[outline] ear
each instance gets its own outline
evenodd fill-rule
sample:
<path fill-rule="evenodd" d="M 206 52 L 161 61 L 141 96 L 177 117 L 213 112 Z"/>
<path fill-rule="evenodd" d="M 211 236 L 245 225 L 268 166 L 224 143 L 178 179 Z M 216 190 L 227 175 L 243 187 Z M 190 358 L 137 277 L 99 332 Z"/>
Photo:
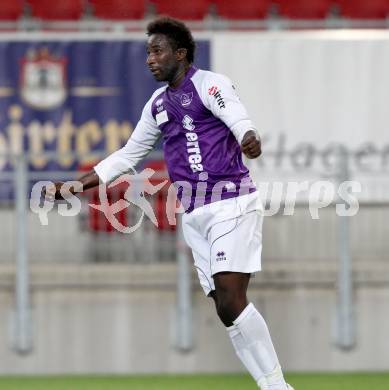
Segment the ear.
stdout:
<path fill-rule="evenodd" d="M 180 48 L 178 49 L 177 49 L 175 53 L 177 60 L 181 61 L 185 59 L 187 55 L 187 49 L 185 48 Z"/>

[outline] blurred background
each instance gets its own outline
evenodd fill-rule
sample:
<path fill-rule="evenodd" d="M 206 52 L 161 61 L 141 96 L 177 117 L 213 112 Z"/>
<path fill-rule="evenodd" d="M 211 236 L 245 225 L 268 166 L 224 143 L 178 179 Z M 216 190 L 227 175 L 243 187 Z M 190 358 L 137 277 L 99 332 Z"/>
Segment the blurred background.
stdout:
<path fill-rule="evenodd" d="M 185 20 L 194 32 L 197 43 L 196 66 L 225 74 L 232 79 L 242 100 L 262 134 L 264 155 L 249 164 L 267 209 L 263 233 L 263 271 L 252 279 L 249 296 L 267 320 L 281 361 L 287 371 L 370 371 L 389 370 L 389 235 L 389 128 L 389 0 L 200 0 L 196 1 L 92 0 L 1 0 L 0 16 L 0 374 L 155 373 L 243 372 L 213 307 L 200 288 L 179 228 L 169 225 L 166 215 L 167 186 L 150 199 L 159 223 L 158 229 L 146 217 L 137 231 L 129 235 L 118 233 L 101 212 L 87 205 L 99 202 L 98 191 L 90 191 L 81 198 L 81 213 L 73 216 L 60 216 L 56 205 L 48 215 L 48 225 L 42 225 L 37 214 L 30 210 L 31 188 L 40 180 L 73 180 L 126 142 L 136 124 L 144 104 L 158 86 L 146 68 L 145 27 L 156 15 L 166 14 Z M 152 183 L 157 184 L 167 176 L 160 145 L 141 165 L 156 170 Z M 133 206 L 115 215 L 127 227 L 139 222 L 140 210 Z M 360 182 L 345 200 L 337 192 L 344 181 Z M 298 193 L 296 203 L 286 184 L 290 182 L 307 182 L 308 187 Z M 122 198 L 126 188 L 118 186 L 109 190 L 108 199 L 113 203 Z M 318 181 L 332 183 L 330 194 L 315 185 Z M 345 204 L 350 216 L 338 217 L 337 206 Z M 318 209 L 318 219 L 312 219 L 312 205 Z"/>

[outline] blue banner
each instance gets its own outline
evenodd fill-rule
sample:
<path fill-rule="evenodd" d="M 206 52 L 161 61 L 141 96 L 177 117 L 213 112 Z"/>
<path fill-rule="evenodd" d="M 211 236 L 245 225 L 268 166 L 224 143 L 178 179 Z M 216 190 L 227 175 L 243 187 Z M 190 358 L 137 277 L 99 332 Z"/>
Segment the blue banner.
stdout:
<path fill-rule="evenodd" d="M 146 66 L 146 48 L 145 41 L 96 41 L 0 42 L 0 172 L 12 170 L 12 163 L 3 156 L 10 152 L 18 154 L 24 151 L 30 151 L 36 155 L 30 162 L 30 171 L 58 170 L 64 171 L 94 164 L 97 159 L 90 154 L 97 150 L 108 154 L 119 148 L 126 142 L 138 120 L 144 105 L 158 86 Z M 196 66 L 208 70 L 210 65 L 209 42 L 200 40 L 197 44 Z M 58 155 L 55 159 L 48 159 L 38 154 L 43 151 L 51 151 Z M 81 156 L 79 159 L 66 153 L 75 152 Z"/>

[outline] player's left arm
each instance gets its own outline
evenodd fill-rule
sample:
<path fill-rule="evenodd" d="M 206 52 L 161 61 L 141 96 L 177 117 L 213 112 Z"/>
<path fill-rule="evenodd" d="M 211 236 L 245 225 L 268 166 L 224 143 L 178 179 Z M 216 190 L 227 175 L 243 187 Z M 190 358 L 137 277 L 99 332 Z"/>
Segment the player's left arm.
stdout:
<path fill-rule="evenodd" d="M 242 152 L 250 159 L 260 156 L 261 152 L 261 140 L 258 132 L 250 118 L 245 107 L 238 96 L 232 83 L 228 78 L 222 75 L 213 73 L 211 77 L 207 77 L 203 85 L 202 92 L 202 97 L 205 104 L 215 116 L 222 120 L 231 130 L 241 147 Z"/>
<path fill-rule="evenodd" d="M 259 136 L 260 135 L 256 132 L 252 130 L 248 130 L 244 135 L 241 144 L 241 150 L 249 159 L 253 159 L 258 157 L 260 156 L 262 152 L 261 145 L 261 140 Z"/>

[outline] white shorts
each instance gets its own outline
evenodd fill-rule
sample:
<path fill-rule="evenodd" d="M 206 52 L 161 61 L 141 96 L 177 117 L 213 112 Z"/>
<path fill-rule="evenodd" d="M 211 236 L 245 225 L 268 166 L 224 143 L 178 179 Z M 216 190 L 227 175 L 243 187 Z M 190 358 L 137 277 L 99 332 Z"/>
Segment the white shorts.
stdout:
<path fill-rule="evenodd" d="M 200 207 L 183 216 L 182 220 L 184 239 L 192 250 L 195 265 L 201 285 L 206 295 L 215 289 L 213 275 L 222 272 L 254 273 L 261 270 L 262 233 L 263 213 L 263 207 L 257 192 L 216 202 Z"/>

